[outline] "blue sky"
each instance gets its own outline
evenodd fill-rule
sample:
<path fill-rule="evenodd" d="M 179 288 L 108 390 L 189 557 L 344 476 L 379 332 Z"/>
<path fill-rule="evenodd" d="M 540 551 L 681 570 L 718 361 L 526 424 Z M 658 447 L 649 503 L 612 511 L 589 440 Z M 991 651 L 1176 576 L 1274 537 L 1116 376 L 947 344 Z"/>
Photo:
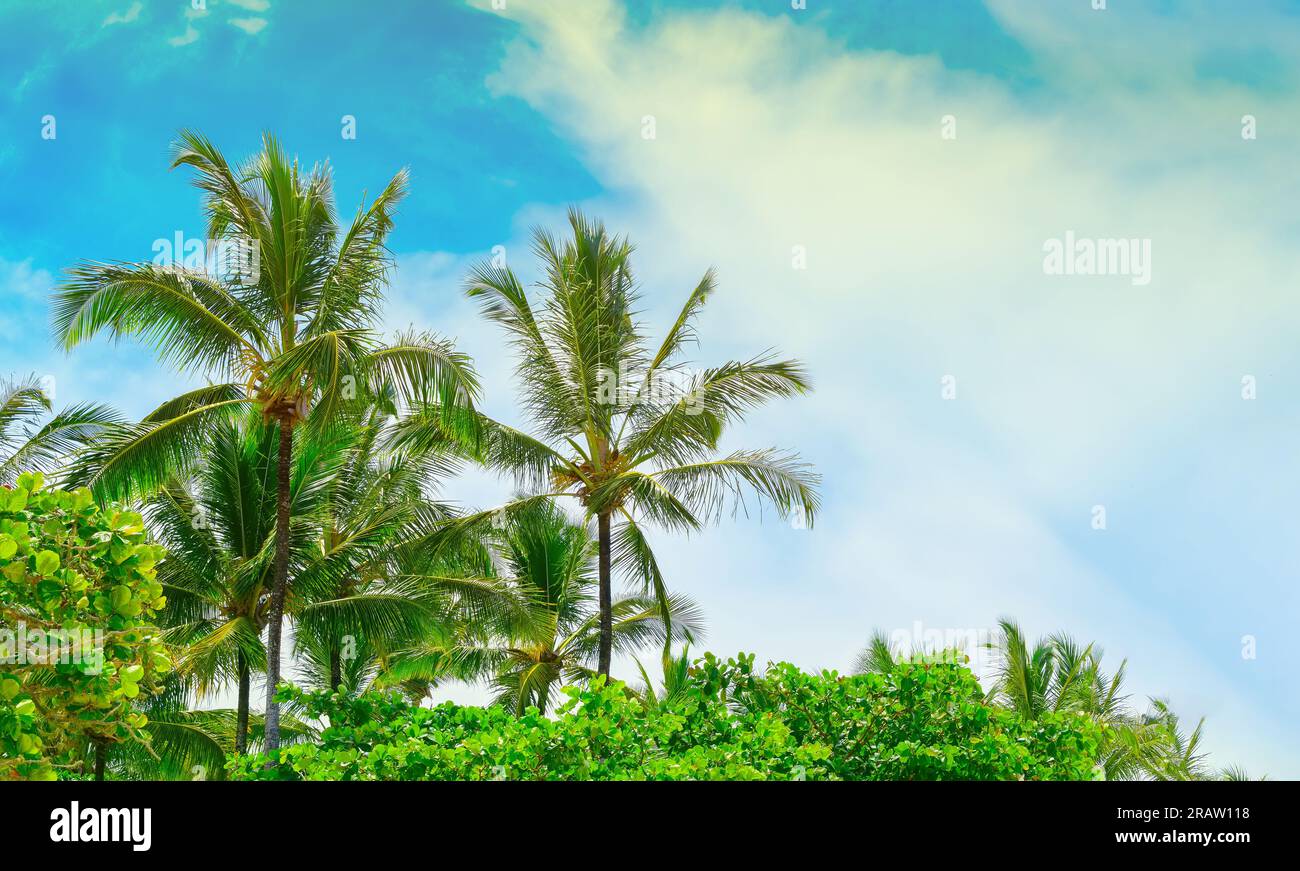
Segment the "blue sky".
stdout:
<path fill-rule="evenodd" d="M 662 326 L 707 266 L 719 268 L 722 290 L 702 325 L 702 364 L 776 347 L 811 363 L 817 394 L 756 416 L 734 444 L 797 446 L 826 474 L 826 516 L 810 531 L 751 515 L 688 540 L 658 539 L 676 587 L 699 597 L 711 617 L 710 648 L 844 669 L 871 630 L 983 628 L 1009 613 L 1039 635 L 1065 628 L 1128 662 L 1133 695 L 1166 694 L 1189 722 L 1204 715 L 1215 760 L 1286 778 L 1300 775 L 1293 735 L 1300 695 L 1286 652 L 1300 609 L 1300 466 L 1294 449 L 1300 376 L 1295 153 L 1300 142 L 1300 4 L 1293 2 L 1061 2 L 843 0 L 635 3 L 608 0 L 393 3 L 391 12 L 344 0 L 208 0 L 201 15 L 186 0 L 29 1 L 0 7 L 6 50 L 0 61 L 0 372 L 53 374 L 60 402 L 99 398 L 141 415 L 182 383 L 137 347 L 94 345 L 65 356 L 51 347 L 45 297 L 61 270 L 83 259 L 149 259 L 154 239 L 202 235 L 198 198 L 182 172 L 167 172 L 167 147 L 178 127 L 198 127 L 233 157 L 250 153 L 269 129 L 306 161 L 330 160 L 342 211 L 409 165 L 413 188 L 397 223 L 390 326 L 413 323 L 456 337 L 484 371 L 490 412 L 514 420 L 509 358 L 457 289 L 466 264 L 501 244 L 527 274 L 527 229 L 578 202 L 639 242 L 647 319 Z M 1065 235 L 1152 240 L 1152 281 L 1043 274 L 1042 245 Z M 469 475 L 448 495 L 486 505 L 508 486 Z M 341 116 L 356 117 L 357 139 L 341 138 Z M 56 117 L 57 138 L 41 138 L 43 116 Z M 1106 506 L 1106 529 L 1092 528 L 1095 505 Z M 1244 115 L 1256 119 L 1257 138 L 1242 138 Z M 1244 376 L 1257 383 L 1257 399 L 1241 398 Z M 941 118 L 952 115 L 958 135 L 941 137 Z M 942 399 L 941 380 L 951 375 L 958 395 Z M 1242 658 L 1243 636 L 1255 639 L 1256 658 Z"/>

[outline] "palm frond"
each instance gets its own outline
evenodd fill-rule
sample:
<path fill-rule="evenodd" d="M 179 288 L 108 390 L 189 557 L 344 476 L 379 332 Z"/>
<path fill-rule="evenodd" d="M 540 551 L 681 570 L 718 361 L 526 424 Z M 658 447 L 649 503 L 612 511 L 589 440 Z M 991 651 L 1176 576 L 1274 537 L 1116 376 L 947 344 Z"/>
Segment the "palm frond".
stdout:
<path fill-rule="evenodd" d="M 104 501 L 145 497 L 155 492 L 173 478 L 187 476 L 201 456 L 204 441 L 212 426 L 250 406 L 252 400 L 237 397 L 197 407 L 166 420 L 110 427 L 89 447 L 80 453 L 64 478 L 68 486 L 88 486 Z"/>
<path fill-rule="evenodd" d="M 745 505 L 745 485 L 772 504 L 783 519 L 799 511 L 811 528 L 821 501 L 816 489 L 820 481 L 809 465 L 800 461 L 792 454 L 767 449 L 758 451 L 736 451 L 724 458 L 671 467 L 655 472 L 650 477 L 690 509 L 691 513 L 705 519 L 719 517 L 730 503 L 733 512 Z"/>
<path fill-rule="evenodd" d="M 136 338 L 154 347 L 162 359 L 183 370 L 203 369 L 224 373 L 236 371 L 241 361 L 258 355 L 258 348 L 245 337 L 259 331 L 252 314 L 217 282 L 202 273 L 150 264 L 87 263 L 70 269 L 68 279 L 56 289 L 52 301 L 52 319 L 55 336 L 67 350 L 103 332 L 115 339 Z"/>
<path fill-rule="evenodd" d="M 35 431 L 0 464 L 0 484 L 11 484 L 22 471 L 53 472 L 60 462 L 68 459 L 77 451 L 83 448 L 112 427 L 122 425 L 123 419 L 117 411 L 106 405 L 91 403 L 81 403 L 64 409 Z"/>

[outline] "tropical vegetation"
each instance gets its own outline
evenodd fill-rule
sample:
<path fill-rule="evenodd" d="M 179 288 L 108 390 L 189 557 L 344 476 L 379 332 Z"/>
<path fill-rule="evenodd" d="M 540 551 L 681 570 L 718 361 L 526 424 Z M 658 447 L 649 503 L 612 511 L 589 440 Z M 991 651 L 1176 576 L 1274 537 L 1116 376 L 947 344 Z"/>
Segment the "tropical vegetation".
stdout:
<path fill-rule="evenodd" d="M 1217 776 L 1200 751 L 1201 725 L 1187 734 L 1164 700 L 1136 713 L 1122 693 L 1126 665 L 1103 671 L 1101 651 L 1060 634 L 1031 645 L 1012 621 L 1000 626 L 997 673 L 983 684 L 952 652 L 896 650 L 877 635 L 849 675 L 691 653 L 706 635 L 705 612 L 666 575 L 651 543 L 656 533 L 690 534 L 753 505 L 811 527 L 820 511 L 819 475 L 793 451 L 721 447 L 753 410 L 812 390 L 804 365 L 769 352 L 697 369 L 688 356 L 717 277 L 706 271 L 657 343 L 646 338 L 631 242 L 573 209 L 562 237 L 538 228 L 533 243 L 540 281 L 530 290 L 504 262 L 486 260 L 469 270 L 464 291 L 501 330 L 516 360 L 524 429 L 484 414 L 473 361 L 434 332 L 384 329 L 383 300 L 393 265 L 386 243 L 409 181 L 401 170 L 348 221 L 337 216 L 329 167 L 301 165 L 270 135 L 252 158 L 235 166 L 201 134 L 181 133 L 172 166 L 190 171 L 201 195 L 210 240 L 247 255 L 233 264 L 79 263 L 52 297 L 52 322 L 58 345 L 69 350 L 97 337 L 141 341 L 166 365 L 201 384 L 131 422 L 102 405 L 78 404 L 59 411 L 34 377 L 0 387 L 0 604 L 5 626 L 92 633 L 102 655 L 33 662 L 0 635 L 0 779 L 809 779 L 1203 779 Z M 466 467 L 504 476 L 516 492 L 504 505 L 465 508 L 442 495 Z M 457 681 L 479 685 L 492 700 L 482 707 L 430 703 L 437 690 Z"/>

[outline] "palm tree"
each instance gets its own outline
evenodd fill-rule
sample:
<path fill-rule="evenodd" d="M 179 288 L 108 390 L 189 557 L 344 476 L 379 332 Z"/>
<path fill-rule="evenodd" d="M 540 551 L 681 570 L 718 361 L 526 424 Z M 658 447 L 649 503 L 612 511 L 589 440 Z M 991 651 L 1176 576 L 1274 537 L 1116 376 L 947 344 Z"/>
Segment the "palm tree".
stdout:
<path fill-rule="evenodd" d="M 689 680 L 692 667 L 689 643 L 683 647 L 680 654 L 674 655 L 670 645 L 665 645 L 661 658 L 662 676 L 660 690 L 656 691 L 648 670 L 638 659 L 637 665 L 644 684 L 639 694 L 644 706 L 652 710 L 667 707 L 690 691 Z"/>
<path fill-rule="evenodd" d="M 478 385 L 467 359 L 437 337 L 412 332 L 383 347 L 376 332 L 383 289 L 391 263 L 385 246 L 395 207 L 407 190 L 407 173 L 401 170 L 368 207 L 363 205 L 347 228 L 339 228 L 328 167 L 306 168 L 288 157 L 273 136 L 265 135 L 261 152 L 236 170 L 211 142 L 196 132 L 184 131 L 177 142 L 172 167 L 189 166 L 204 197 L 209 243 L 245 254 L 236 266 L 203 270 L 151 264 L 86 263 L 76 267 L 54 296 L 53 325 L 60 342 L 69 349 L 98 335 L 138 338 L 154 346 L 161 359 L 185 373 L 203 373 L 219 381 L 175 398 L 139 424 L 125 428 L 96 446 L 96 474 L 88 481 L 101 499 L 149 495 L 192 468 L 210 428 L 251 406 L 277 427 L 278 449 L 274 573 L 267 617 L 267 751 L 279 747 L 279 709 L 274 697 L 280 675 L 282 627 L 289 575 L 292 465 L 295 429 L 304 425 L 326 426 L 339 408 L 376 376 L 399 387 L 405 397 L 449 408 L 472 400 Z"/>
<path fill-rule="evenodd" d="M 1201 749 L 1203 737 L 1204 717 L 1200 720 L 1190 734 L 1185 732 L 1167 700 L 1151 698 L 1149 711 L 1140 718 L 1136 728 L 1129 729 L 1122 736 L 1136 761 L 1135 765 L 1147 779 L 1163 781 L 1184 781 L 1219 779 L 1223 776 L 1213 771 L 1206 766 L 1206 755 Z"/>
<path fill-rule="evenodd" d="M 338 689 L 344 665 L 356 663 L 363 672 L 380 652 L 413 643 L 434 631 L 437 616 L 427 578 L 398 568 L 403 535 L 424 529 L 418 521 L 431 511 L 440 520 L 447 509 L 424 500 L 420 484 L 446 470 L 436 457 L 409 458 L 385 454 L 381 445 L 385 409 L 373 406 L 363 415 L 342 413 L 330 427 L 308 429 L 297 448 L 291 482 L 291 564 L 293 576 L 285 611 L 296 623 L 295 642 L 312 683 Z M 148 516 L 155 535 L 170 551 L 159 570 L 169 601 L 163 617 L 170 641 L 181 649 L 182 672 L 193 680 L 199 697 L 216 685 L 234 683 L 239 687 L 234 749 L 241 754 L 247 747 L 250 678 L 265 657 L 260 636 L 267 623 L 272 589 L 276 516 L 276 428 L 254 411 L 240 420 L 220 422 L 212 428 L 199 468 L 187 482 L 171 484 L 150 501 Z M 345 650 L 345 641 L 360 647 L 358 651 Z"/>
<path fill-rule="evenodd" d="M 1082 714 L 1107 728 L 1097 764 L 1108 780 L 1149 779 L 1204 779 L 1208 774 L 1200 748 L 1203 719 L 1189 736 L 1181 731 L 1177 717 L 1166 701 L 1152 699 L 1150 712 L 1140 715 L 1133 711 L 1121 691 L 1128 663 L 1123 661 L 1112 675 L 1102 671 L 1103 652 L 1094 644 L 1083 646 L 1062 632 L 1030 644 L 1017 622 L 1000 619 L 998 639 L 988 645 L 1000 658 L 989 699 L 1033 721 L 1048 712 L 1069 711 Z"/>
<path fill-rule="evenodd" d="M 1079 713 L 1106 727 L 1097 765 L 1108 780 L 1152 779 L 1205 779 L 1211 775 L 1199 750 L 1204 720 L 1188 736 L 1167 702 L 1154 698 L 1147 713 L 1137 714 L 1121 691 L 1126 676 L 1127 660 L 1110 675 L 1102 670 L 1103 653 L 1095 644 L 1081 645 L 1064 632 L 1030 643 L 1015 620 L 1000 619 L 997 638 L 984 646 L 995 652 L 998 661 L 986 699 L 1032 721 L 1054 712 Z M 891 672 L 899 663 L 918 659 L 932 660 L 939 651 L 896 650 L 884 633 L 876 631 L 855 662 L 854 674 Z"/>
<path fill-rule="evenodd" d="M 333 427 L 329 443 L 340 459 L 323 492 L 314 542 L 294 585 L 300 601 L 291 609 L 296 622 L 295 643 L 309 683 L 335 691 L 358 693 L 385 667 L 392 653 L 434 637 L 445 637 L 460 611 L 501 595 L 490 581 L 486 586 L 459 577 L 460 567 L 435 566 L 425 559 L 423 540 L 428 529 L 450 518 L 451 508 L 426 498 L 425 491 L 456 469 L 455 444 L 444 445 L 447 451 L 427 450 L 417 455 L 388 450 L 389 418 L 394 410 L 390 390 L 363 414 Z"/>
<path fill-rule="evenodd" d="M 873 632 L 867 645 L 855 660 L 852 670 L 852 674 L 887 673 L 893 670 L 899 662 L 906 659 L 908 653 L 894 650 L 889 639 L 883 631 L 878 630 Z"/>
<path fill-rule="evenodd" d="M 273 584 L 277 498 L 275 486 L 277 429 L 254 412 L 238 420 L 220 420 L 210 428 L 199 466 L 189 480 L 168 485 L 148 502 L 148 519 L 154 535 L 169 551 L 158 572 L 169 600 L 160 622 L 167 627 L 167 640 L 181 649 L 180 664 L 200 698 L 214 687 L 234 683 L 238 689 L 233 751 L 245 753 L 249 723 L 251 677 L 267 659 L 260 635 L 266 627 Z M 316 509 L 325 470 L 316 450 L 301 450 L 291 480 L 291 508 L 300 521 Z M 308 537 L 300 532 L 296 537 L 300 553 Z"/>
<path fill-rule="evenodd" d="M 772 398 L 802 395 L 810 386 L 801 364 L 765 356 L 708 369 L 689 377 L 680 356 L 696 336 L 693 321 L 715 288 L 713 271 L 704 274 L 657 350 L 649 350 L 634 319 L 637 297 L 631 267 L 632 246 L 572 209 L 568 215 L 573 238 L 563 243 L 538 228 L 533 247 L 544 268 L 542 309 L 535 311 L 521 283 L 509 269 L 486 261 L 472 269 L 466 293 L 482 302 L 485 315 L 505 328 L 519 352 L 518 370 L 526 410 L 541 432 L 538 438 L 477 416 L 473 449 L 488 467 L 512 474 L 529 495 L 498 509 L 510 513 L 534 501 L 574 497 L 596 524 L 599 634 L 597 673 L 609 675 L 616 620 L 610 578 L 616 567 L 667 607 L 667 594 L 659 567 L 642 527 L 642 522 L 689 533 L 716 519 L 729 505 L 738 510 L 747 488 L 773 504 L 783 517 L 798 511 L 810 525 L 818 508 L 817 477 L 796 455 L 775 450 L 737 450 L 721 458 L 714 457 L 725 428 Z M 403 425 L 410 444 L 435 436 L 448 415 L 437 411 L 413 414 Z M 462 531 L 493 518 L 495 511 L 464 517 L 454 526 Z"/>
<path fill-rule="evenodd" d="M 486 678 L 495 690 L 495 701 L 520 714 L 532 705 L 545 713 L 562 685 L 585 682 L 595 676 L 600 646 L 600 613 L 593 600 L 599 586 L 594 571 L 599 549 L 589 525 L 574 523 L 557 507 L 548 501 L 534 501 L 505 517 L 502 527 L 489 535 L 495 563 L 489 571 L 504 580 L 521 605 L 517 610 L 500 609 L 492 619 L 469 622 L 452 642 L 427 644 L 406 652 L 395 664 L 388 679 L 456 677 L 469 679 Z M 703 633 L 698 606 L 681 596 L 668 596 L 669 622 L 655 596 L 633 595 L 616 599 L 611 605 L 613 649 L 629 653 L 651 644 L 667 644 L 675 634 L 688 640 Z"/>
<path fill-rule="evenodd" d="M 0 457 L 0 485 L 12 486 L 20 473 L 27 471 L 53 472 L 60 461 L 84 446 L 108 427 L 122 422 L 120 416 L 108 406 L 90 403 L 73 405 L 56 414 L 42 424 L 41 420 L 53 410 L 53 404 L 37 377 L 31 377 L 0 380 Z"/>

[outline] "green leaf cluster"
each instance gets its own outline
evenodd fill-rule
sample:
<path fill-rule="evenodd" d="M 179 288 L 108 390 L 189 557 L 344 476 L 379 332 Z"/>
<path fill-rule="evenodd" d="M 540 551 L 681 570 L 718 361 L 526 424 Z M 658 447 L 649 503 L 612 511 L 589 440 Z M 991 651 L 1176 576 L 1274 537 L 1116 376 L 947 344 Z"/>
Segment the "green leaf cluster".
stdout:
<path fill-rule="evenodd" d="M 149 542 L 140 513 L 98 508 L 89 490 L 46 489 L 40 473 L 18 475 L 14 488 L 0 487 L 0 702 L 0 779 L 53 779 L 82 770 L 89 747 L 130 740 L 148 743 L 147 718 L 135 709 L 134 700 L 153 692 L 172 664 L 158 629 L 151 622 L 167 602 L 155 572 L 166 551 Z"/>

